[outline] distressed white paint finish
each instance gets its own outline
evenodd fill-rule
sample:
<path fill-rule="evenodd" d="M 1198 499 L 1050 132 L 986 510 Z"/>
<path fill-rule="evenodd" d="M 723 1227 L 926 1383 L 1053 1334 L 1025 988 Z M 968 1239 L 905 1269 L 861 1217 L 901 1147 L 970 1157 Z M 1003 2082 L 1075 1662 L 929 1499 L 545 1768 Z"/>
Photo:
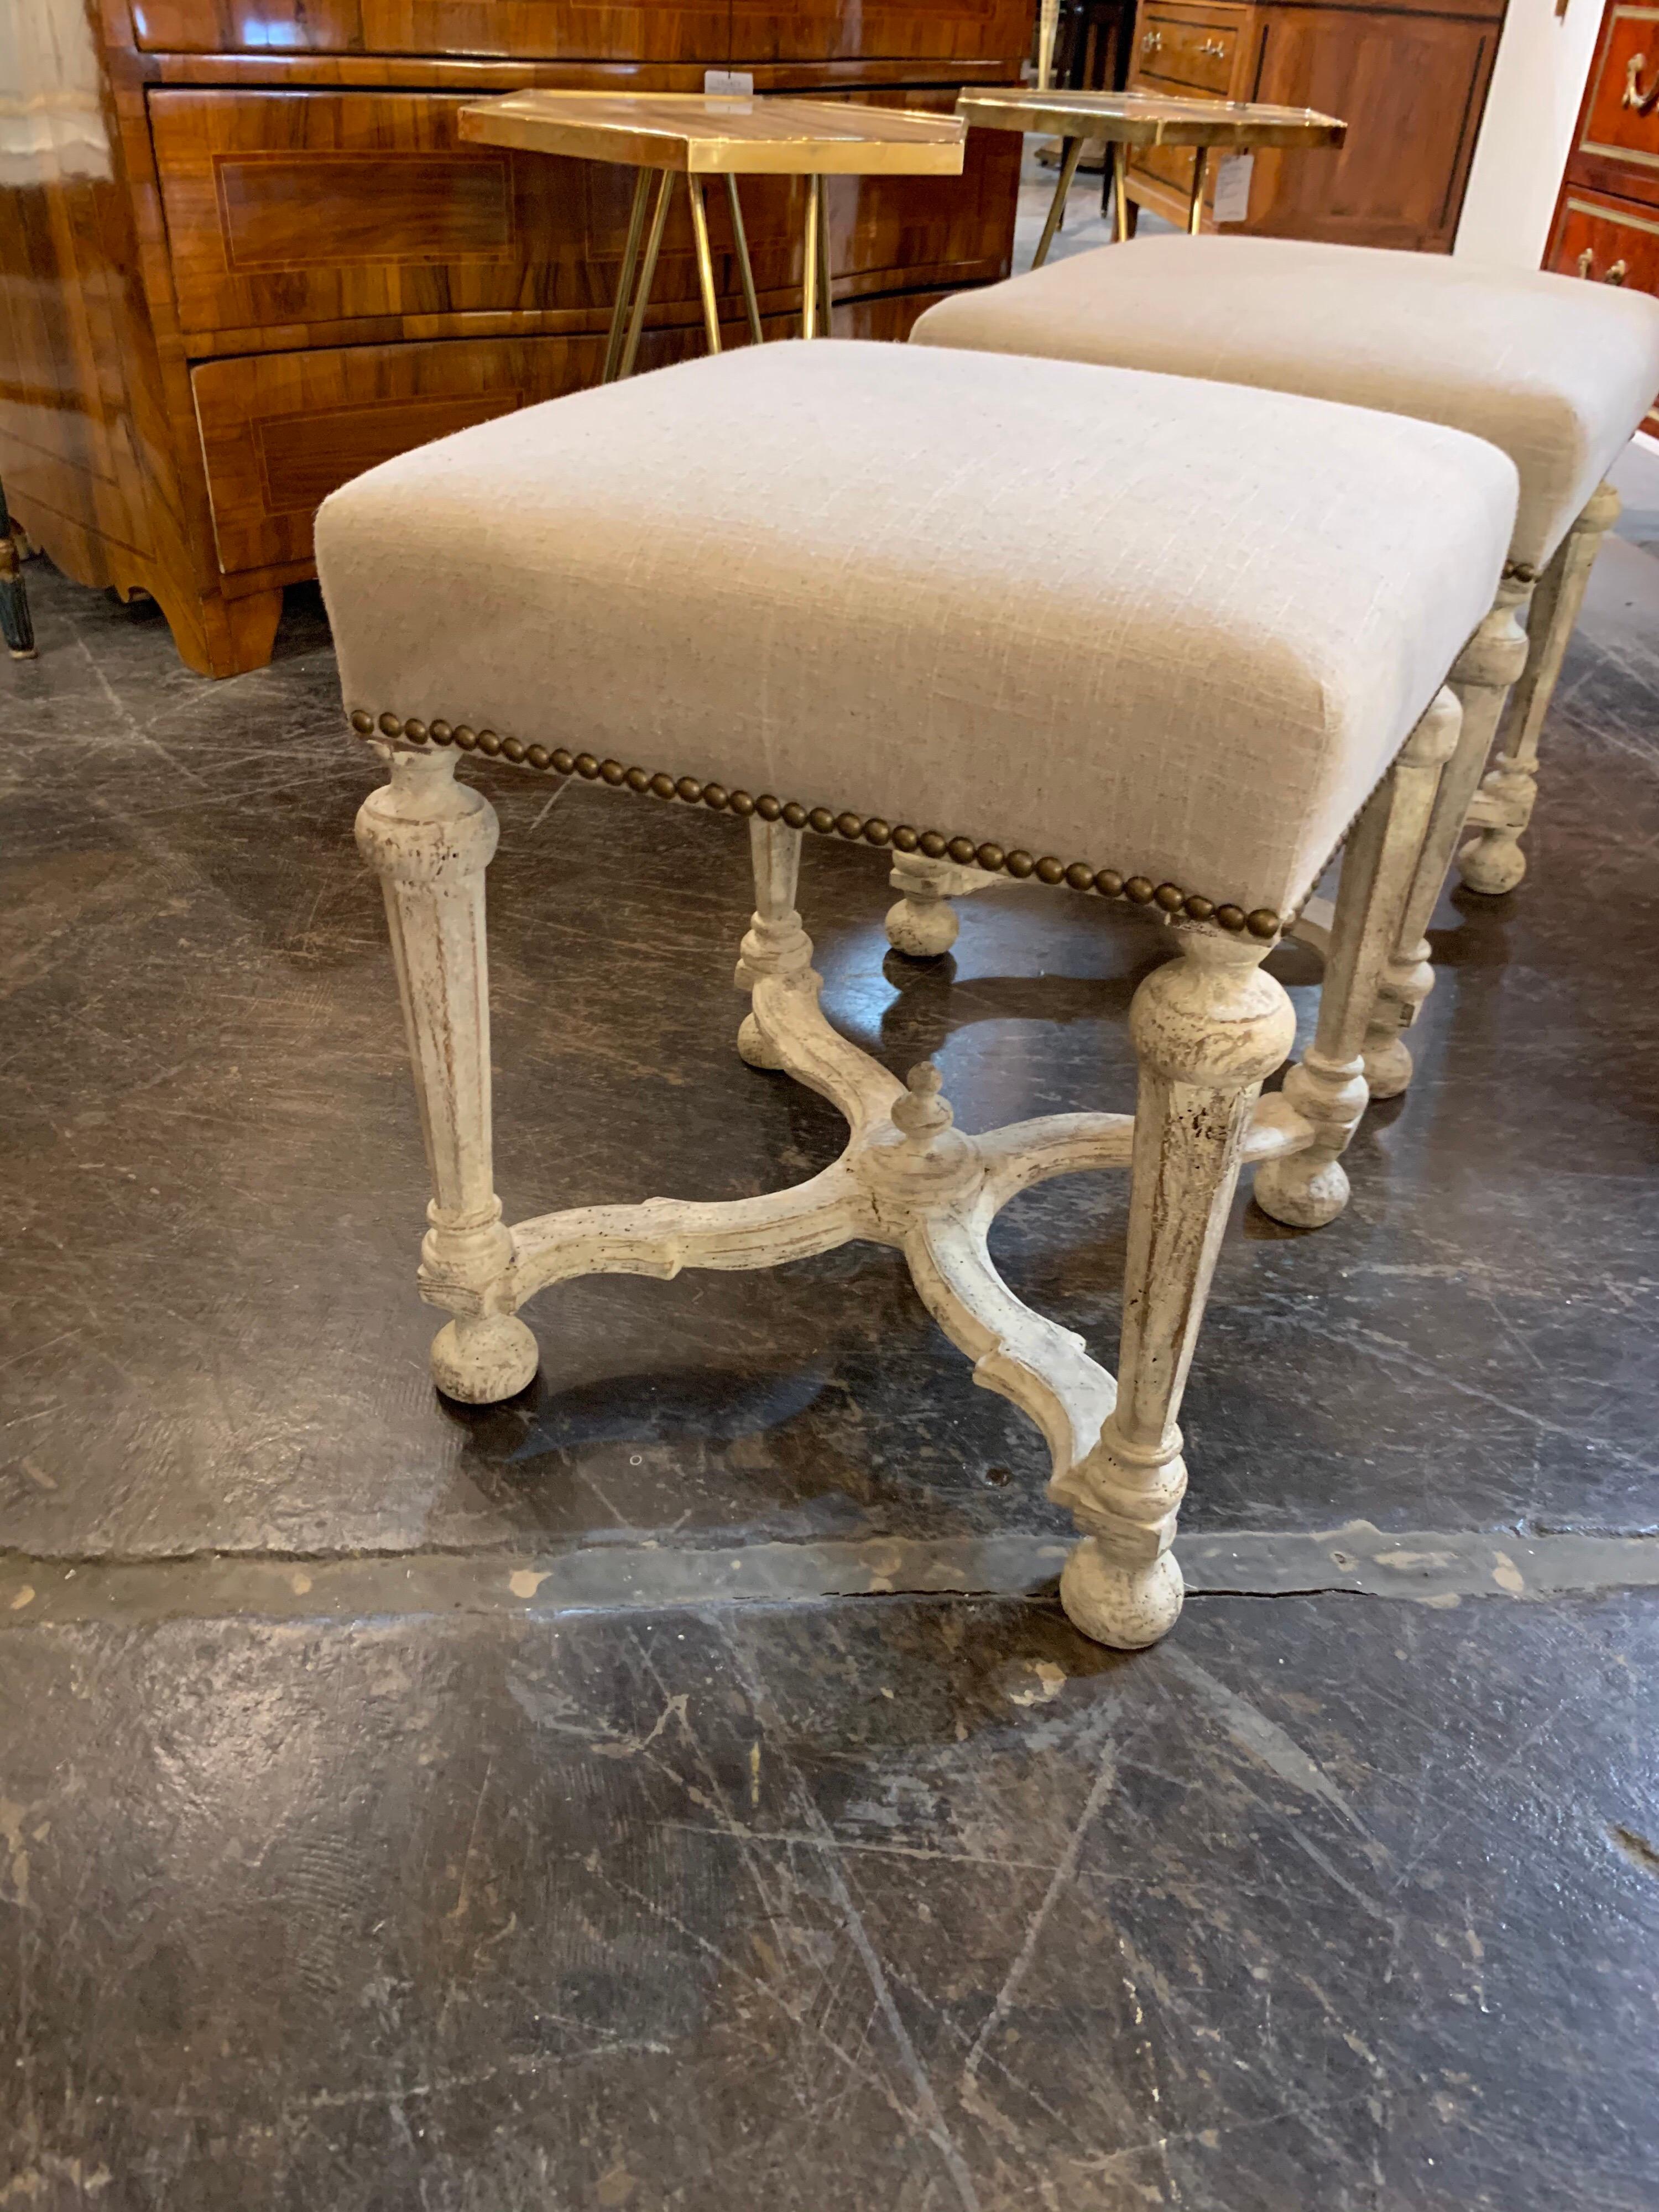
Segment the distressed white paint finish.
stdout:
<path fill-rule="evenodd" d="M 513 1248 L 493 1187 L 490 1061 L 483 875 L 499 840 L 496 815 L 481 793 L 455 781 L 453 751 L 392 755 L 389 781 L 366 800 L 356 823 L 358 846 L 381 880 L 434 1191 L 419 1277 L 422 1297 L 454 1314 L 432 1346 L 434 1378 L 448 1395 L 469 1402 L 492 1402 L 524 1387 L 537 1370 L 538 1350 L 532 1332 L 516 1318 L 504 1279 Z"/>
<path fill-rule="evenodd" d="M 1314 1043 L 1285 1080 L 1283 1097 L 1318 1133 L 1316 1143 L 1262 1167 L 1254 1189 L 1258 1205 L 1273 1218 L 1304 1229 L 1321 1226 L 1335 1218 L 1347 1203 L 1350 1188 L 1340 1159 L 1370 1099 L 1363 1049 L 1391 951 L 1398 941 L 1445 764 L 1457 750 L 1464 715 L 1454 692 L 1443 688 L 1416 727 L 1384 782 L 1369 801 L 1346 841 L 1329 940 Z"/>
<path fill-rule="evenodd" d="M 1053 1496 L 1073 1510 L 1084 1534 L 1062 1576 L 1062 1601 L 1084 1632 L 1123 1649 L 1151 1643 L 1175 1621 L 1182 1591 L 1169 1546 L 1186 1479 L 1177 1417 L 1223 1227 L 1241 1167 L 1255 1161 L 1269 1176 L 1332 1145 L 1332 1118 L 1259 1089 L 1290 1048 L 1295 1024 L 1285 991 L 1260 968 L 1267 946 L 1206 927 L 1178 922 L 1168 933 L 1176 956 L 1141 983 L 1130 1017 L 1141 1074 L 1136 1113 L 1048 1115 L 977 1137 L 957 1130 L 931 1064 L 901 1082 L 828 1024 L 794 896 L 800 839 L 782 826 L 752 823 L 758 901 L 737 970 L 752 1000 L 740 1048 L 757 1065 L 781 1069 L 833 1102 L 849 1124 L 841 1159 L 796 1188 L 722 1205 L 654 1199 L 640 1205 L 574 1209 L 504 1228 L 492 1185 L 483 874 L 495 842 L 495 817 L 481 795 L 453 781 L 453 754 L 399 754 L 360 817 L 359 839 L 384 884 L 435 1192 L 419 1276 L 422 1295 L 454 1316 L 433 1346 L 440 1387 L 478 1403 L 510 1395 L 534 1372 L 535 1346 L 517 1311 L 536 1291 L 583 1273 L 766 1267 L 862 1238 L 903 1250 L 924 1300 L 982 1383 L 1022 1407 L 1050 1444 Z M 1000 1278 L 987 1246 L 994 1215 L 1021 1189 L 1065 1173 L 1127 1165 L 1132 1179 L 1119 1378 L 1096 1363 L 1080 1337 L 1027 1309 Z M 1357 872 L 1332 926 L 1332 963 L 1352 1000 L 1399 922 L 1380 887 L 1403 878 L 1395 848 L 1428 813 L 1429 741 L 1420 731 L 1399 774 L 1398 794 L 1382 811 L 1382 856 Z M 1324 1038 L 1331 1060 L 1353 1040 L 1342 1034 Z"/>
<path fill-rule="evenodd" d="M 1426 931 L 1470 812 L 1511 689 L 1524 667 L 1530 647 L 1519 618 L 1527 610 L 1533 586 L 1515 579 L 1503 580 L 1492 609 L 1454 665 L 1449 680 L 1462 709 L 1462 726 L 1456 748 L 1443 769 L 1433 810 L 1401 918 L 1399 933 L 1382 969 L 1364 1042 L 1364 1072 L 1371 1097 L 1385 1099 L 1402 1094 L 1412 1079 L 1413 1062 L 1402 1033 L 1415 1023 L 1434 983 Z"/>
<path fill-rule="evenodd" d="M 1267 946 L 1208 927 L 1182 926 L 1170 932 L 1181 956 L 1153 971 L 1138 988 L 1129 1018 L 1140 1073 L 1134 1125 L 1129 1221 L 1116 1400 L 1092 1450 L 1054 1472 L 1049 1495 L 1071 1508 L 1085 1534 L 1062 1571 L 1061 1598 L 1069 1616 L 1085 1632 L 1119 1648 L 1139 1648 L 1165 1633 L 1178 1615 L 1183 1595 L 1180 1571 L 1169 1550 L 1187 1480 L 1178 1413 L 1220 1241 L 1261 1082 L 1282 1061 L 1294 1038 L 1295 1018 L 1284 988 L 1259 967 Z"/>
<path fill-rule="evenodd" d="M 1618 519 L 1621 502 L 1613 485 L 1603 482 L 1565 538 L 1534 592 L 1525 668 L 1519 673 L 1499 734 L 1498 751 L 1469 810 L 1469 824 L 1480 832 L 1456 856 L 1463 882 L 1478 893 L 1497 896 L 1516 889 L 1526 872 L 1526 856 L 1520 845 L 1536 800 L 1540 738 L 1600 545 Z"/>
<path fill-rule="evenodd" d="M 890 945 L 902 954 L 914 958 L 941 957 L 955 943 L 960 925 L 950 899 L 986 889 L 1005 878 L 977 867 L 929 859 L 921 854 L 895 854 L 889 884 L 902 896 L 889 910 L 884 923 Z"/>

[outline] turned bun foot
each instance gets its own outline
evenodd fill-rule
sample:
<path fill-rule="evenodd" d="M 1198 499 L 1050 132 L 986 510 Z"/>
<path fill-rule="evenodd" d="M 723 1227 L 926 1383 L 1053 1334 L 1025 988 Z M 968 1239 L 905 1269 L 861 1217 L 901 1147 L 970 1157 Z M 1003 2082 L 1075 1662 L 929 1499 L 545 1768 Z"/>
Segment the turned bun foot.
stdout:
<path fill-rule="evenodd" d="M 1069 1555 L 1060 1577 L 1060 1593 L 1063 1608 L 1074 1626 L 1091 1639 L 1115 1649 L 1137 1650 L 1160 1640 L 1174 1625 L 1182 1608 L 1184 1589 L 1181 1571 L 1171 1553 L 1165 1551 L 1148 1567 L 1130 1570 L 1114 1566 L 1105 1559 L 1097 1538 L 1082 1540 Z"/>
<path fill-rule="evenodd" d="M 1350 1194 L 1349 1179 L 1339 1161 L 1328 1161 L 1310 1167 L 1303 1156 L 1269 1162 L 1256 1170 L 1254 1189 L 1255 1203 L 1266 1214 L 1285 1224 L 1307 1229 L 1322 1227 L 1336 1218 L 1346 1206 Z"/>
<path fill-rule="evenodd" d="M 429 1358 L 434 1383 L 445 1395 L 467 1404 L 490 1404 L 514 1396 L 533 1379 L 539 1364 L 539 1349 L 532 1331 L 514 1316 L 491 1316 L 478 1319 L 453 1319 L 436 1334 Z"/>
<path fill-rule="evenodd" d="M 1526 855 L 1521 846 L 1512 842 L 1488 841 L 1485 836 L 1474 838 L 1461 850 L 1457 857 L 1461 879 L 1466 887 L 1481 896 L 1498 896 L 1516 890 L 1528 870 Z"/>
<path fill-rule="evenodd" d="M 1370 1096 L 1374 1100 L 1390 1099 L 1405 1094 L 1415 1072 L 1413 1056 L 1402 1036 L 1395 1036 L 1379 1047 L 1367 1048 L 1364 1054 L 1364 1072 Z"/>
<path fill-rule="evenodd" d="M 939 957 L 951 951 L 959 933 L 959 919 L 951 903 L 945 898 L 923 902 L 908 898 L 900 898 L 887 912 L 885 926 L 890 944 L 900 953 L 918 959 Z"/>
<path fill-rule="evenodd" d="M 782 1068 L 783 1061 L 764 1035 L 751 1012 L 743 1018 L 738 1034 L 737 1047 L 740 1058 L 747 1064 L 758 1069 L 776 1071 Z"/>

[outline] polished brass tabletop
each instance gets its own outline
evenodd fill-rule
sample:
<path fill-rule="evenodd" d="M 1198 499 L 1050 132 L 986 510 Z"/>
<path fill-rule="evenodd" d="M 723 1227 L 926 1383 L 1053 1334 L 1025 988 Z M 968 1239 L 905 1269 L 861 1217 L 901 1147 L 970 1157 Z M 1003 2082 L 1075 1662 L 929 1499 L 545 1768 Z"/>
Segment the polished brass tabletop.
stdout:
<path fill-rule="evenodd" d="M 1196 149 L 1186 227 L 1195 234 L 1200 228 L 1208 160 L 1213 149 L 1233 155 L 1266 149 L 1339 149 L 1346 140 L 1346 122 L 1312 110 L 1194 96 L 1010 88 L 964 90 L 957 99 L 957 114 L 975 127 L 1056 134 L 1065 146 L 1053 200 L 1032 265 L 1042 267 L 1062 218 L 1085 142 L 1105 140 L 1111 146 L 1116 238 L 1127 239 L 1127 156 L 1129 147 L 1173 146 Z"/>
<path fill-rule="evenodd" d="M 1028 88 L 964 90 L 957 100 L 957 113 L 972 125 L 1097 140 L 1136 146 L 1167 145 L 1243 149 L 1273 147 L 1340 147 L 1346 137 L 1346 122 L 1312 110 L 1221 100 L 1124 92 L 1040 91 Z"/>
<path fill-rule="evenodd" d="M 459 110 L 459 136 L 465 141 L 691 174 L 959 175 L 963 165 L 966 125 L 961 118 L 832 100 L 685 94 L 531 90 L 469 104 Z"/>

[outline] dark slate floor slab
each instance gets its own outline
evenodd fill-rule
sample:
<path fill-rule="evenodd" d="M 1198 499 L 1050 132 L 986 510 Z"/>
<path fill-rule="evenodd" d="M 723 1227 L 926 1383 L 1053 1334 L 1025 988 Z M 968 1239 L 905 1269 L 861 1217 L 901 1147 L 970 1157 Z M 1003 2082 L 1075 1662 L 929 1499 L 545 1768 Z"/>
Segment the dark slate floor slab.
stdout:
<path fill-rule="evenodd" d="M 0 1307 L 0 1511 L 9 1542 L 36 1554 L 537 1546 L 549 1541 L 965 1536 L 1055 1530 L 1036 1434 L 969 1377 L 914 1302 L 896 1255 L 856 1248 L 769 1276 L 593 1280 L 539 1301 L 544 1375 L 526 1401 L 481 1415 L 439 1405 L 423 1365 L 433 1321 L 410 1287 L 426 1190 L 376 897 L 349 836 L 371 768 L 343 734 L 316 598 L 295 592 L 272 669 L 217 685 L 181 670 L 156 617 L 73 588 L 33 566 L 41 659 L 1 669 L 7 923 L 0 964 L 13 1091 L 0 1182 L 12 1236 Z M 1194 1527 L 1652 1527 L 1659 1186 L 1652 1174 L 1659 910 L 1649 894 L 1659 817 L 1651 615 L 1659 563 L 1621 544 L 1565 680 L 1526 888 L 1504 902 L 1449 899 L 1433 931 L 1442 980 L 1419 1036 L 1425 1080 L 1408 1103 L 1375 1110 L 1354 1148 L 1352 1210 L 1320 1236 L 1285 1232 L 1241 1202 L 1188 1403 Z M 834 1154 L 840 1123 L 823 1103 L 737 1062 L 730 962 L 747 902 L 745 842 L 735 824 L 498 771 L 487 779 L 505 829 L 491 883 L 501 1185 L 513 1214 L 664 1190 L 717 1198 L 797 1179 Z M 969 903 L 955 965 L 922 972 L 885 956 L 880 860 L 810 840 L 804 881 L 836 1019 L 900 1068 L 936 1049 L 965 1126 L 1133 1095 L 1121 1013 L 1158 946 L 1149 927 L 1092 902 L 1010 889 Z M 997 1237 L 1015 1287 L 1113 1354 L 1124 1193 L 1109 1178 L 1078 1178 L 1017 1200 Z M 1314 969 L 1281 955 L 1306 1021 Z"/>
<path fill-rule="evenodd" d="M 908 1601 L 506 1622 L 468 1617 L 0 1633 L 4 2015 L 0 2081 L 15 2158 L 7 2202 L 111 2212 L 586 2210 L 592 2207 L 1001 2212 L 1648 2212 L 1659 2197 L 1653 1997 L 1659 1953 L 1651 1680 L 1659 1613 L 1632 1599 L 1427 1610 L 1359 1599 L 1201 1600 L 1170 1644 L 1129 1661 L 1084 1644 L 1055 1613 L 1012 1605 Z"/>

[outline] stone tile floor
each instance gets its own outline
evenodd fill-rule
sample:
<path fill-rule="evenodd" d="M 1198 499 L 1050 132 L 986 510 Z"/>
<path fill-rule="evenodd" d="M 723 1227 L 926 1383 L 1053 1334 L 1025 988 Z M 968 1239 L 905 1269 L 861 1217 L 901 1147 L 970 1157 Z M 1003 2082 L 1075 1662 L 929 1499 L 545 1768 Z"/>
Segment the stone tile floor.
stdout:
<path fill-rule="evenodd" d="M 1445 901 L 1416 1091 L 1367 1121 L 1348 1215 L 1317 1237 L 1283 1232 L 1240 1201 L 1188 1403 L 1194 1539 L 1247 1562 L 1155 1652 L 1124 1660 L 1075 1637 L 1044 1583 L 997 1578 L 1061 1540 L 1034 1436 L 941 1343 L 889 1255 L 854 1249 L 773 1275 L 579 1284 L 540 1301 L 544 1375 L 519 1404 L 472 1413 L 433 1398 L 410 1273 L 426 1192 L 376 901 L 349 836 L 369 766 L 342 734 L 318 600 L 296 591 L 270 670 L 216 686 L 181 670 L 158 619 L 29 570 L 42 657 L 0 671 L 7 1120 L 0 1397 L 0 2203 L 104 2212 L 769 2207 L 1224 2212 L 1650 2212 L 1659 2202 L 1654 2127 L 1659 1843 L 1653 1727 L 1655 1475 L 1659 736 L 1659 462 L 1632 452 L 1627 538 L 1608 548 L 1557 703 L 1528 884 L 1506 902 Z M 823 1104 L 736 1061 L 730 958 L 746 904 L 744 842 L 726 824 L 500 773 L 490 781 L 505 830 L 492 880 L 501 1183 L 512 1215 L 650 1190 L 725 1196 L 808 1173 L 838 1141 Z M 1156 940 L 1099 904 L 1006 889 L 968 903 L 956 961 L 923 973 L 884 957 L 880 862 L 815 845 L 804 884 L 835 1018 L 899 1068 L 934 1050 L 967 1126 L 1130 1093 L 1121 1016 Z M 998 1254 L 1022 1295 L 1110 1346 L 1122 1190 L 1097 1177 L 1030 1194 L 1005 1217 Z M 1418 1540 L 1443 1533 L 1568 1547 L 1611 1536 L 1586 1587 L 1549 1597 L 1514 1572 L 1473 1597 Z M 1418 1601 L 1292 1586 L 1310 1534 L 1364 1519 L 1414 1559 Z M 710 1602 L 721 1561 L 791 1561 L 795 1602 Z M 1315 972 L 1291 952 L 1282 970 L 1308 1018 Z M 626 1603 L 571 1595 L 602 1569 Z M 924 1559 L 972 1593 L 929 1594 Z"/>

